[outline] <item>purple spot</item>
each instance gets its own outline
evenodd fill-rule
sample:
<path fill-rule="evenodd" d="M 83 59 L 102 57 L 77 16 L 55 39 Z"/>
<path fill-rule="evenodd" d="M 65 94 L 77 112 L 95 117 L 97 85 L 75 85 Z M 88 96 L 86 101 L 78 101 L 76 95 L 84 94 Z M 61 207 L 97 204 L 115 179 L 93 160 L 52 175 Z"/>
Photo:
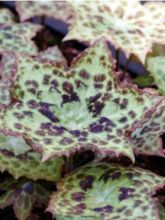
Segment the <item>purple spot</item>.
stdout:
<path fill-rule="evenodd" d="M 81 201 L 85 198 L 85 194 L 82 192 L 77 192 L 72 194 L 72 199 L 76 201 Z"/>
<path fill-rule="evenodd" d="M 81 182 L 79 183 L 81 188 L 85 191 L 92 188 L 93 183 L 94 179 L 94 177 L 95 176 L 90 175 L 86 176 L 83 180 L 79 181 Z"/>
<path fill-rule="evenodd" d="M 121 201 L 129 198 L 132 197 L 132 193 L 136 190 L 132 188 L 121 187 L 119 191 L 122 193 L 119 195 L 119 200 Z"/>
<path fill-rule="evenodd" d="M 103 131 L 103 126 L 95 123 L 95 124 L 90 125 L 90 131 L 94 133 L 99 133 Z"/>

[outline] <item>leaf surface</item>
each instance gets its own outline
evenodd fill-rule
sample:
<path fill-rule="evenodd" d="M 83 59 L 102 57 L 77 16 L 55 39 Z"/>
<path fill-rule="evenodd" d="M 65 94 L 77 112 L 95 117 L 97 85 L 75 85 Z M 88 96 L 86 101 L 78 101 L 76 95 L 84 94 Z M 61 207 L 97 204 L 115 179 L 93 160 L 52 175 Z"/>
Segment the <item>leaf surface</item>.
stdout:
<path fill-rule="evenodd" d="M 22 22 L 32 17 L 37 16 L 44 16 L 51 17 L 57 19 L 65 21 L 63 22 L 68 22 L 69 16 L 70 18 L 71 12 L 69 6 L 65 1 L 39 1 L 33 2 L 35 1 L 28 1 L 24 2 L 18 1 L 20 2 L 16 2 L 16 8 Z"/>
<path fill-rule="evenodd" d="M 74 12 L 69 31 L 67 35 L 63 40 L 72 40 L 76 39 L 82 42 L 86 42 L 90 43 L 92 42 L 101 36 L 106 36 L 107 39 L 114 45 L 116 49 L 120 49 L 124 51 L 127 57 L 128 57 L 132 54 L 136 56 L 144 65 L 146 56 L 152 49 L 153 43 L 164 44 L 165 38 L 165 26 L 164 22 L 165 16 L 163 12 L 165 9 L 164 3 L 158 2 L 145 3 L 143 6 L 139 1 L 120 0 L 122 1 L 112 1 L 112 2 L 97 0 L 99 1 L 90 1 L 90 5 L 88 1 L 68 1 L 72 7 Z"/>
<path fill-rule="evenodd" d="M 149 171 L 134 167 L 123 167 L 118 165 L 101 162 L 93 162 L 78 169 L 71 174 L 65 177 L 58 185 L 58 191 L 53 194 L 47 210 L 51 212 L 55 216 L 57 216 L 57 220 L 84 219 L 91 220 L 95 219 L 100 220 L 119 219 L 123 220 L 127 219 L 132 220 L 140 220 L 144 219 L 149 220 L 158 220 L 158 207 L 157 200 L 153 197 L 155 194 L 157 189 L 165 185 L 165 178 L 157 175 Z"/>
<path fill-rule="evenodd" d="M 73 61 L 70 71 L 60 67 L 30 57 L 26 55 L 21 55 L 17 54 L 16 70 L 12 74 L 10 81 L 11 88 L 10 91 L 16 102 L 1 110 L 1 131 L 10 135 L 22 135 L 34 149 L 42 153 L 44 161 L 54 155 L 67 155 L 82 148 L 94 150 L 98 152 L 118 156 L 122 153 L 134 160 L 133 150 L 133 146 L 125 137 L 125 131 L 131 129 L 132 125 L 142 117 L 144 113 L 162 100 L 162 97 L 153 95 L 148 92 L 144 92 L 131 85 L 123 86 L 118 83 L 114 69 L 114 62 L 110 56 L 107 46 L 103 39 L 98 41 Z"/>
<path fill-rule="evenodd" d="M 3 9 L 0 9 L 0 25 L 5 24 L 11 24 L 15 23 L 14 20 L 14 16 L 11 11 L 5 8 L 1 8 Z"/>
<path fill-rule="evenodd" d="M 0 31 L 0 53 L 4 52 L 5 51 L 12 51 L 16 52 L 27 53 L 33 55 L 37 54 L 37 48 L 34 43 L 31 39 L 32 38 L 36 35 L 37 32 L 41 30 L 41 26 L 36 24 L 28 23 L 18 23 L 20 24 L 5 25 L 1 26 Z"/>

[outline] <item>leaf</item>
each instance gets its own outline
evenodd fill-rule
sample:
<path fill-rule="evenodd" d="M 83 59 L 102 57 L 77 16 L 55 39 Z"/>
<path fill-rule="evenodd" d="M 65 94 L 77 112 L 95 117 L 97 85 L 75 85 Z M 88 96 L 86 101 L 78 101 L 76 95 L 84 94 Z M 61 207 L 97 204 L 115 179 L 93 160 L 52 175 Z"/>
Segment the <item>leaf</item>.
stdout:
<path fill-rule="evenodd" d="M 22 135 L 34 149 L 40 152 L 45 160 L 55 155 L 67 155 L 72 152 L 82 149 L 94 150 L 100 153 L 105 153 L 114 156 L 125 155 L 134 160 L 132 145 L 125 137 L 125 131 L 131 128 L 134 123 L 148 110 L 153 108 L 162 98 L 140 90 L 131 85 L 123 86 L 118 83 L 114 69 L 114 62 L 110 56 L 107 46 L 103 39 L 98 41 L 74 60 L 71 67 L 68 71 L 63 68 L 47 63 L 40 62 L 40 60 L 24 55 L 17 54 L 16 68 L 10 79 L 12 85 L 10 90 L 15 102 L 9 106 L 1 110 L 1 131 L 10 135 Z"/>
<path fill-rule="evenodd" d="M 54 158 L 44 163 L 41 163 L 41 157 L 39 153 L 34 153 L 36 152 L 31 151 L 31 149 L 25 142 L 21 137 L 16 137 L 6 136 L 1 133 L 0 134 L 0 171 L 2 172 L 7 171 L 17 179 L 24 176 L 33 180 L 42 179 L 50 181 L 56 181 L 60 179 L 62 170 L 62 166 L 64 165 L 64 160 L 61 158 Z"/>
<path fill-rule="evenodd" d="M 64 22 L 68 22 L 71 12 L 68 4 L 64 1 L 36 1 L 38 2 L 31 1 L 23 2 L 19 1 L 21 2 L 16 2 L 16 9 L 20 17 L 21 21 L 24 21 L 32 17 L 37 16 L 44 16 L 51 17 L 57 19 L 63 20 Z"/>
<path fill-rule="evenodd" d="M 163 220 L 165 219 L 165 207 L 161 204 L 159 204 L 160 214 L 160 219 Z"/>
<path fill-rule="evenodd" d="M 135 153 L 137 149 L 137 153 L 144 154 L 153 155 L 155 150 L 155 153 L 162 155 L 164 154 L 163 152 L 162 145 L 162 141 L 160 137 L 164 132 L 165 128 L 164 121 L 165 123 L 165 102 L 163 101 L 152 109 L 153 110 L 148 110 L 141 119 L 141 121 L 137 122 L 132 126 L 131 139 L 133 142 L 134 146 L 136 146 L 135 151 Z"/>
<path fill-rule="evenodd" d="M 56 220 L 67 220 L 72 219 L 81 220 L 85 219 L 90 220 L 94 219 L 101 220 L 118 219 L 123 220 L 127 219 L 132 220 L 140 220 L 144 219 L 149 220 L 156 220 L 158 215 L 156 207 L 159 205 L 153 197 L 155 194 L 157 189 L 165 185 L 165 178 L 157 175 L 149 171 L 134 167 L 124 167 L 117 165 L 104 162 L 93 162 L 78 169 L 59 182 L 57 187 L 58 191 L 52 195 L 47 211 L 51 212 L 55 216 L 61 216 Z"/>
<path fill-rule="evenodd" d="M 33 208 L 37 206 L 44 206 L 48 203 L 50 191 L 48 191 L 48 190 L 38 183 L 32 182 L 28 180 L 24 179 L 20 179 L 19 181 L 16 181 L 10 178 L 8 178 L 2 183 L 0 183 L 0 188 L 3 189 L 4 187 L 6 192 L 1 195 L 0 198 L 0 208 L 2 209 L 10 205 L 13 205 L 13 208 L 16 216 L 18 220 L 26 220 L 31 214 Z M 7 185 L 9 187 L 6 187 L 6 183 Z M 11 182 L 10 183 L 10 184 L 7 183 Z"/>
<path fill-rule="evenodd" d="M 11 24 L 15 23 L 14 20 L 14 16 L 11 11 L 5 8 L 1 8 L 0 11 L 0 25 L 5 24 Z"/>
<path fill-rule="evenodd" d="M 140 75 L 136 77 L 133 81 L 134 83 L 143 88 L 144 87 L 148 87 L 153 85 L 153 80 L 152 76 L 148 75 Z"/>
<path fill-rule="evenodd" d="M 34 55 L 37 53 L 37 49 L 35 45 L 32 41 L 31 38 L 33 38 L 36 34 L 37 32 L 41 30 L 41 26 L 36 24 L 26 23 L 18 23 L 20 24 L 5 25 L 0 28 L 0 53 L 4 52 L 5 51 L 12 51 L 16 52 L 27 53 L 33 55 Z"/>
<path fill-rule="evenodd" d="M 41 51 L 37 56 L 45 62 L 48 61 L 46 62 L 50 62 L 54 64 L 55 62 L 55 64 L 58 63 L 64 66 L 67 66 L 67 63 L 65 58 L 58 47 L 59 46 L 53 46 L 55 47 L 50 47 L 46 50 L 45 51 Z"/>
<path fill-rule="evenodd" d="M 82 42 L 92 43 L 92 42 L 101 36 L 106 36 L 107 39 L 114 45 L 116 49 L 120 49 L 124 51 L 127 57 L 133 54 L 144 64 L 145 63 L 146 55 L 151 52 L 153 43 L 164 44 L 165 38 L 165 28 L 164 21 L 165 17 L 163 12 L 165 9 L 165 4 L 160 2 L 150 3 L 146 3 L 143 5 L 138 1 L 130 1 L 128 0 L 112 1 L 113 2 L 97 0 L 99 1 L 91 1 L 90 5 L 88 1 L 69 1 L 70 5 L 74 12 L 69 31 L 67 35 L 63 40 L 78 40 Z"/>
<path fill-rule="evenodd" d="M 165 56 L 158 56 L 154 57 L 148 57 L 147 62 L 147 68 L 149 71 L 154 80 L 154 81 L 157 86 L 159 90 L 162 95 L 165 95 Z"/>

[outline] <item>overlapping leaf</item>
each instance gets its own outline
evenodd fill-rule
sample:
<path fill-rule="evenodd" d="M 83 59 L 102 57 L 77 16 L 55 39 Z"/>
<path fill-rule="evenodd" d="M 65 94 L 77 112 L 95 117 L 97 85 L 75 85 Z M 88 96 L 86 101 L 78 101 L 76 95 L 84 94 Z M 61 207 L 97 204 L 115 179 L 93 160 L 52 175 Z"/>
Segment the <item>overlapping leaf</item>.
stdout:
<path fill-rule="evenodd" d="M 47 210 L 51 212 L 55 216 L 57 216 L 57 220 L 71 220 L 69 219 L 81 220 L 85 219 L 90 220 L 95 219 L 100 220 L 119 219 L 123 220 L 127 219 L 132 220 L 139 220 L 143 219 L 148 220 L 157 220 L 158 218 L 157 201 L 152 197 L 155 195 L 156 189 L 165 185 L 165 178 L 145 170 L 138 168 L 128 168 L 113 164 L 102 162 L 98 163 L 94 162 L 78 169 L 59 182 L 57 193 L 53 194 Z"/>
<path fill-rule="evenodd" d="M 164 95 L 165 95 L 165 56 L 158 56 L 154 57 L 149 57 L 147 60 L 147 67 L 150 73 L 154 79 L 155 83 L 159 89 L 160 93 Z"/>
<path fill-rule="evenodd" d="M 5 8 L 1 9 L 0 10 L 0 25 L 9 24 L 13 24 L 14 22 L 14 16 L 11 11 Z"/>
<path fill-rule="evenodd" d="M 132 145 L 125 139 L 124 132 L 128 129 L 149 109 L 154 109 L 153 106 L 160 102 L 162 98 L 141 91 L 128 85 L 127 87 L 120 86 L 115 77 L 114 66 L 104 40 L 100 40 L 75 59 L 70 70 L 66 71 L 62 68 L 46 63 L 40 62 L 39 59 L 35 59 L 25 55 L 17 56 L 16 71 L 12 74 L 11 89 L 11 93 L 14 98 L 19 101 L 1 111 L 1 130 L 6 133 L 12 135 L 22 135 L 34 149 L 41 152 L 43 156 L 43 161 L 54 155 L 61 155 L 84 148 L 91 149 L 107 154 L 116 155 L 124 154 L 133 159 Z M 153 148 L 152 147 L 148 150 L 151 155 Z M 154 153 L 157 151 L 155 147 Z M 141 146 L 142 149 L 146 146 Z"/>
<path fill-rule="evenodd" d="M 71 9 L 70 9 L 68 4 L 64 1 L 46 1 L 42 0 L 44 1 L 22 1 L 16 2 L 16 7 L 17 11 L 19 14 L 21 21 L 24 21 L 32 17 L 37 16 L 41 16 L 54 17 L 52 18 L 63 20 L 64 22 L 68 22 L 68 20 L 70 17 L 71 13 Z"/>
<path fill-rule="evenodd" d="M 45 63 L 46 61 L 49 62 L 57 64 L 58 63 L 62 65 L 62 66 L 66 66 L 66 60 L 60 50 L 57 46 L 53 46 L 55 47 L 51 47 L 44 51 L 40 52 L 39 53 L 37 56 L 38 57 L 44 61 Z"/>
<path fill-rule="evenodd" d="M 135 152 L 137 149 L 138 153 L 147 154 L 153 154 L 154 151 L 158 153 L 163 154 L 162 144 L 162 140 L 159 137 L 164 133 L 165 129 L 165 110 L 164 101 L 157 106 L 145 113 L 141 122 L 138 122 L 133 125 L 132 130 L 131 139 L 136 147 Z M 149 151 L 150 148 L 150 153 Z"/>
<path fill-rule="evenodd" d="M 141 5 L 139 1 L 130 1 L 128 0 L 112 1 L 113 2 L 97 0 L 99 1 L 91 1 L 90 3 L 87 1 L 69 1 L 74 11 L 72 20 L 69 32 L 64 39 L 69 40 L 76 39 L 83 42 L 93 42 L 97 38 L 104 35 L 115 47 L 123 50 L 128 58 L 132 54 L 136 56 L 142 63 L 145 63 L 145 59 L 147 54 L 151 51 L 153 43 L 164 44 L 165 40 L 165 26 L 164 21 L 165 17 L 164 13 L 165 7 L 164 3 L 157 2 L 153 3 L 148 3 Z"/>
<path fill-rule="evenodd" d="M 7 171 L 11 174 L 17 179 L 20 177 L 26 177 L 34 180 L 41 179 L 47 180 L 50 181 L 57 181 L 61 176 L 62 167 L 64 164 L 64 162 L 62 158 L 54 158 L 44 163 L 41 163 L 41 158 L 40 154 L 33 152 L 30 148 L 21 137 L 16 137 L 6 136 L 1 133 L 0 134 L 0 171 L 2 172 Z"/>
<path fill-rule="evenodd" d="M 26 220 L 31 214 L 33 208 L 36 207 L 44 206 L 48 203 L 50 191 L 48 190 L 38 183 L 32 182 L 28 180 L 24 179 L 20 179 L 19 181 L 15 181 L 15 180 L 9 177 L 2 182 L 0 184 L 0 189 L 4 191 L 5 191 L 0 197 L 0 208 L 3 208 L 12 205 L 16 216 L 18 220 Z"/>
<path fill-rule="evenodd" d="M 34 55 L 37 53 L 37 49 L 34 43 L 34 42 L 30 39 L 34 37 L 39 30 L 41 30 L 41 26 L 36 24 L 26 23 L 18 23 L 20 24 L 5 25 L 1 26 L 0 31 L 0 53 L 7 50 L 7 51 L 11 51 L 27 53 L 33 55 Z"/>

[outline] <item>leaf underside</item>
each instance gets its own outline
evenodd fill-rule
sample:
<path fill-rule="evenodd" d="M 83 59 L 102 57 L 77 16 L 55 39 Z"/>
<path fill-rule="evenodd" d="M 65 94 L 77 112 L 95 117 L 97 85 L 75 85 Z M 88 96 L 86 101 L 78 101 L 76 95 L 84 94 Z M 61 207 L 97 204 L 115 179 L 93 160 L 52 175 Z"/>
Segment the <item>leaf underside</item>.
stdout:
<path fill-rule="evenodd" d="M 18 220 L 27 220 L 27 219 L 31 214 L 33 208 L 41 207 L 45 207 L 49 200 L 49 197 L 50 191 L 38 183 L 32 182 L 29 180 L 23 179 L 19 179 L 19 181 L 17 181 L 9 177 L 4 180 L 4 181 L 0 183 L 0 189 L 5 191 L 0 197 L 0 208 L 2 209 L 10 205 L 13 205 L 13 208 L 16 216 Z"/>
<path fill-rule="evenodd" d="M 15 23 L 14 20 L 14 16 L 11 11 L 5 8 L 1 9 L 0 10 L 0 25 L 12 24 Z"/>
<path fill-rule="evenodd" d="M 12 85 L 10 91 L 12 95 L 17 102 L 1 110 L 1 131 L 10 135 L 22 135 L 34 149 L 42 153 L 43 161 L 55 155 L 64 155 L 78 150 L 82 148 L 97 151 L 111 155 L 116 156 L 123 154 L 134 160 L 133 150 L 132 147 L 136 148 L 125 137 L 125 131 L 131 129 L 132 125 L 142 117 L 146 111 L 153 108 L 162 98 L 143 91 L 138 90 L 132 86 L 122 87 L 117 81 L 114 70 L 114 62 L 110 56 L 107 46 L 103 39 L 98 41 L 73 61 L 72 66 L 68 71 L 54 65 L 30 57 L 26 55 L 21 55 L 17 54 L 16 68 L 10 79 L 10 85 Z M 141 153 L 145 148 L 145 143 L 140 148 Z M 148 150 L 151 155 L 153 146 Z M 155 145 L 154 153 L 157 151 Z"/>
<path fill-rule="evenodd" d="M 153 78 L 155 83 L 159 90 L 162 95 L 165 95 L 165 56 L 158 56 L 154 57 L 149 57 L 147 60 L 147 68 Z"/>
<path fill-rule="evenodd" d="M 37 54 L 37 49 L 34 43 L 31 39 L 32 38 L 36 35 L 37 32 L 41 30 L 41 26 L 39 25 L 26 22 L 27 23 L 22 23 L 9 25 L 5 25 L 0 28 L 0 53 L 1 53 L 5 51 L 13 51 L 23 53 L 27 53 L 33 55 Z"/>
<path fill-rule="evenodd" d="M 57 158 L 49 159 L 51 160 L 44 162 L 46 163 L 41 163 L 41 155 L 38 153 L 33 152 L 23 139 L 19 137 L 16 137 L 6 136 L 1 133 L 0 134 L 0 170 L 1 172 L 8 171 L 13 176 L 17 179 L 20 177 L 26 177 L 33 180 L 42 179 L 50 181 L 58 181 L 61 176 L 62 167 L 64 163 L 63 159 L 59 157 Z"/>
<path fill-rule="evenodd" d="M 147 3 L 143 5 L 138 1 L 134 1 L 130 2 L 129 0 L 113 1 L 112 2 L 97 0 L 99 1 L 93 1 L 89 3 L 88 1 L 69 1 L 70 5 L 74 12 L 69 31 L 64 40 L 72 40 L 76 39 L 82 42 L 87 42 L 91 43 L 101 36 L 106 36 L 107 39 L 114 45 L 116 49 L 120 49 L 124 51 L 127 57 L 128 57 L 132 54 L 136 56 L 144 65 L 146 56 L 151 51 L 153 43 L 164 44 L 165 38 L 165 26 L 164 21 L 165 17 L 163 12 L 165 9 L 164 3 L 159 2 L 151 3 Z"/>
<path fill-rule="evenodd" d="M 20 2 L 16 2 L 16 9 L 20 17 L 21 21 L 24 21 L 32 17 L 37 16 L 44 16 L 51 17 L 57 19 L 65 21 L 63 22 L 68 22 L 69 17 L 70 19 L 71 11 L 68 4 L 64 1 L 35 1 L 37 2 L 31 1 L 18 1 Z"/>
<path fill-rule="evenodd" d="M 90 220 L 95 219 L 100 220 L 119 219 L 123 220 L 127 219 L 132 220 L 156 220 L 158 216 L 157 202 L 153 197 L 157 189 L 165 184 L 165 178 L 158 176 L 155 174 L 145 170 L 137 168 L 128 168 L 113 164 L 102 162 L 94 162 L 84 166 L 84 167 L 78 169 L 59 182 L 57 192 L 53 194 L 47 210 L 51 212 L 55 216 L 57 216 L 57 220 L 84 219 Z"/>

